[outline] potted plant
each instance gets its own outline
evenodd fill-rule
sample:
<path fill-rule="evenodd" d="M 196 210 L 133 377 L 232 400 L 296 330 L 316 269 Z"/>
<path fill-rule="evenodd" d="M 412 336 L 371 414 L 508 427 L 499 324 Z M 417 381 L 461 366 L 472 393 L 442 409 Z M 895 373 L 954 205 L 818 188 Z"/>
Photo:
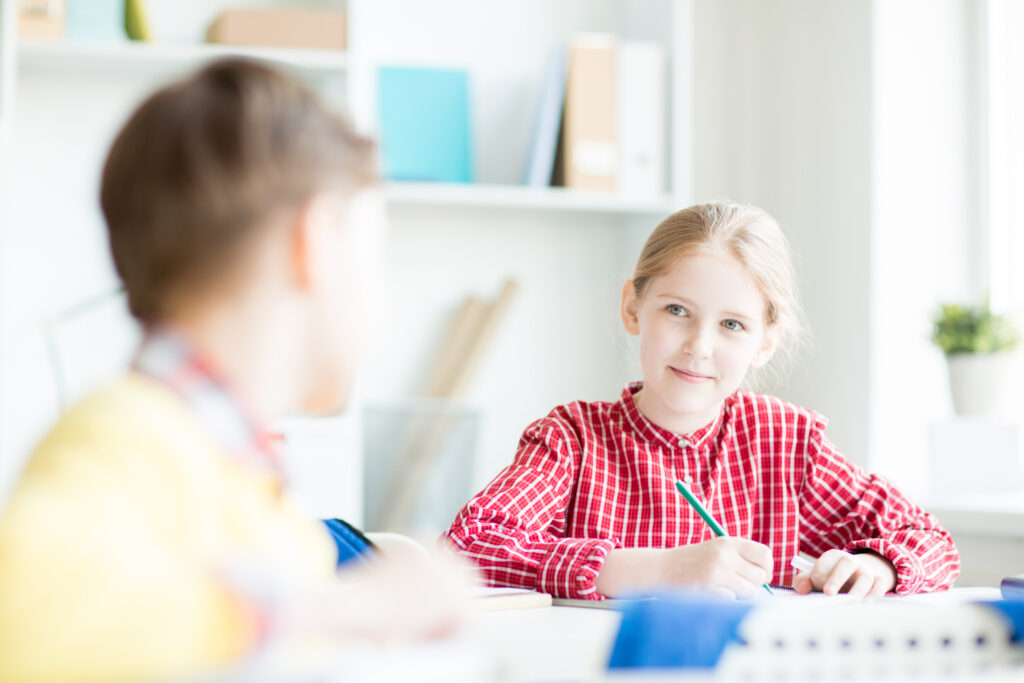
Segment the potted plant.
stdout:
<path fill-rule="evenodd" d="M 996 416 L 1006 413 L 1010 406 L 1014 378 L 1015 350 L 1020 339 L 1018 331 L 1006 316 L 993 314 L 987 302 L 980 306 L 967 306 L 955 304 L 943 304 L 933 320 L 932 341 L 941 349 L 947 358 L 954 408 L 958 415 Z"/>

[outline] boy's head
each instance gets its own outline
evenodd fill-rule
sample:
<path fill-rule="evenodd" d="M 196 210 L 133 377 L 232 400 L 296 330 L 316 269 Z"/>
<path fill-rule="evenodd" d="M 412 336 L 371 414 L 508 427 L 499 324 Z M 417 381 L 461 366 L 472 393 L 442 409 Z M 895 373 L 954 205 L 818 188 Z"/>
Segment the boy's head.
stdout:
<path fill-rule="evenodd" d="M 358 280 L 329 271 L 358 267 L 355 243 L 340 236 L 322 237 L 318 233 L 351 231 L 341 225 L 356 221 L 363 191 L 376 183 L 375 146 L 302 84 L 270 67 L 251 60 L 227 59 L 213 63 L 187 78 L 159 90 L 141 104 L 115 139 L 102 173 L 101 204 L 107 223 L 113 261 L 126 290 L 130 311 L 146 328 L 172 322 L 214 300 L 235 298 L 261 285 L 253 280 L 272 240 L 277 251 L 294 250 L 302 261 L 293 279 L 313 281 L 311 287 L 321 290 L 358 286 Z M 320 316 L 320 345 L 344 344 L 345 311 L 330 310 L 343 296 L 336 292 L 308 306 L 310 319 Z M 296 225 L 317 224 L 320 228 L 291 235 Z M 334 261 L 329 264 L 324 253 L 333 250 Z M 300 326 L 313 326 L 304 318 Z"/>

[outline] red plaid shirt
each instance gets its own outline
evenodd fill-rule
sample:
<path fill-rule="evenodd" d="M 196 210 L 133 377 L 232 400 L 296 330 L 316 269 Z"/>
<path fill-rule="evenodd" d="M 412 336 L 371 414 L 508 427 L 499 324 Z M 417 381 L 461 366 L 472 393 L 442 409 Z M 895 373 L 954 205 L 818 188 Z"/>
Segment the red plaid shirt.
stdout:
<path fill-rule="evenodd" d="M 639 412 L 631 396 L 641 385 L 628 385 L 618 402 L 577 402 L 559 407 L 526 429 L 513 462 L 463 508 L 447 533 L 448 541 L 477 563 L 491 584 L 528 587 L 560 597 L 600 599 L 594 583 L 609 550 L 633 547 L 668 548 L 711 540 L 713 532 L 674 489 L 674 480 L 683 479 L 730 535 L 751 539 L 771 547 L 774 559 L 773 583 L 789 585 L 793 575 L 789 560 L 800 551 L 817 557 L 829 549 L 870 549 L 889 559 L 896 567 L 898 594 L 947 589 L 959 572 L 959 555 L 948 532 L 884 478 L 868 474 L 842 457 L 825 436 L 826 419 L 814 412 L 772 397 L 741 390 L 729 397 L 716 421 L 684 437 L 654 425 Z"/>

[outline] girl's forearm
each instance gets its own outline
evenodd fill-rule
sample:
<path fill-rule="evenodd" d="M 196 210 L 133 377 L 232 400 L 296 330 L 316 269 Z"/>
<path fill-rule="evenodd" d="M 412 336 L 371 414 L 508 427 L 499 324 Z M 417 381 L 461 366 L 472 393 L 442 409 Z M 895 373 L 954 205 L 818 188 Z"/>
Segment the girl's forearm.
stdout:
<path fill-rule="evenodd" d="M 609 552 L 599 573 L 596 580 L 597 591 L 607 597 L 617 597 L 631 590 L 649 587 L 658 584 L 658 565 L 657 550 L 646 548 L 631 548 L 627 549 L 614 549 Z"/>

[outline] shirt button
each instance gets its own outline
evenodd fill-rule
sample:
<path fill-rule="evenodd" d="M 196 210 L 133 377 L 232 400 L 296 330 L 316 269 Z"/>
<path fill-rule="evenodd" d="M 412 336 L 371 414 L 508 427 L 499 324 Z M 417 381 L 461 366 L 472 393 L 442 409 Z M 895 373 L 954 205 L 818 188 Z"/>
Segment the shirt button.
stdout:
<path fill-rule="evenodd" d="M 692 476 L 688 474 L 684 476 L 684 482 L 687 484 L 692 484 L 694 480 Z"/>
<path fill-rule="evenodd" d="M 688 448 L 691 446 L 691 442 L 687 439 L 686 438 L 683 438 L 679 439 L 678 444 L 681 448 Z"/>

